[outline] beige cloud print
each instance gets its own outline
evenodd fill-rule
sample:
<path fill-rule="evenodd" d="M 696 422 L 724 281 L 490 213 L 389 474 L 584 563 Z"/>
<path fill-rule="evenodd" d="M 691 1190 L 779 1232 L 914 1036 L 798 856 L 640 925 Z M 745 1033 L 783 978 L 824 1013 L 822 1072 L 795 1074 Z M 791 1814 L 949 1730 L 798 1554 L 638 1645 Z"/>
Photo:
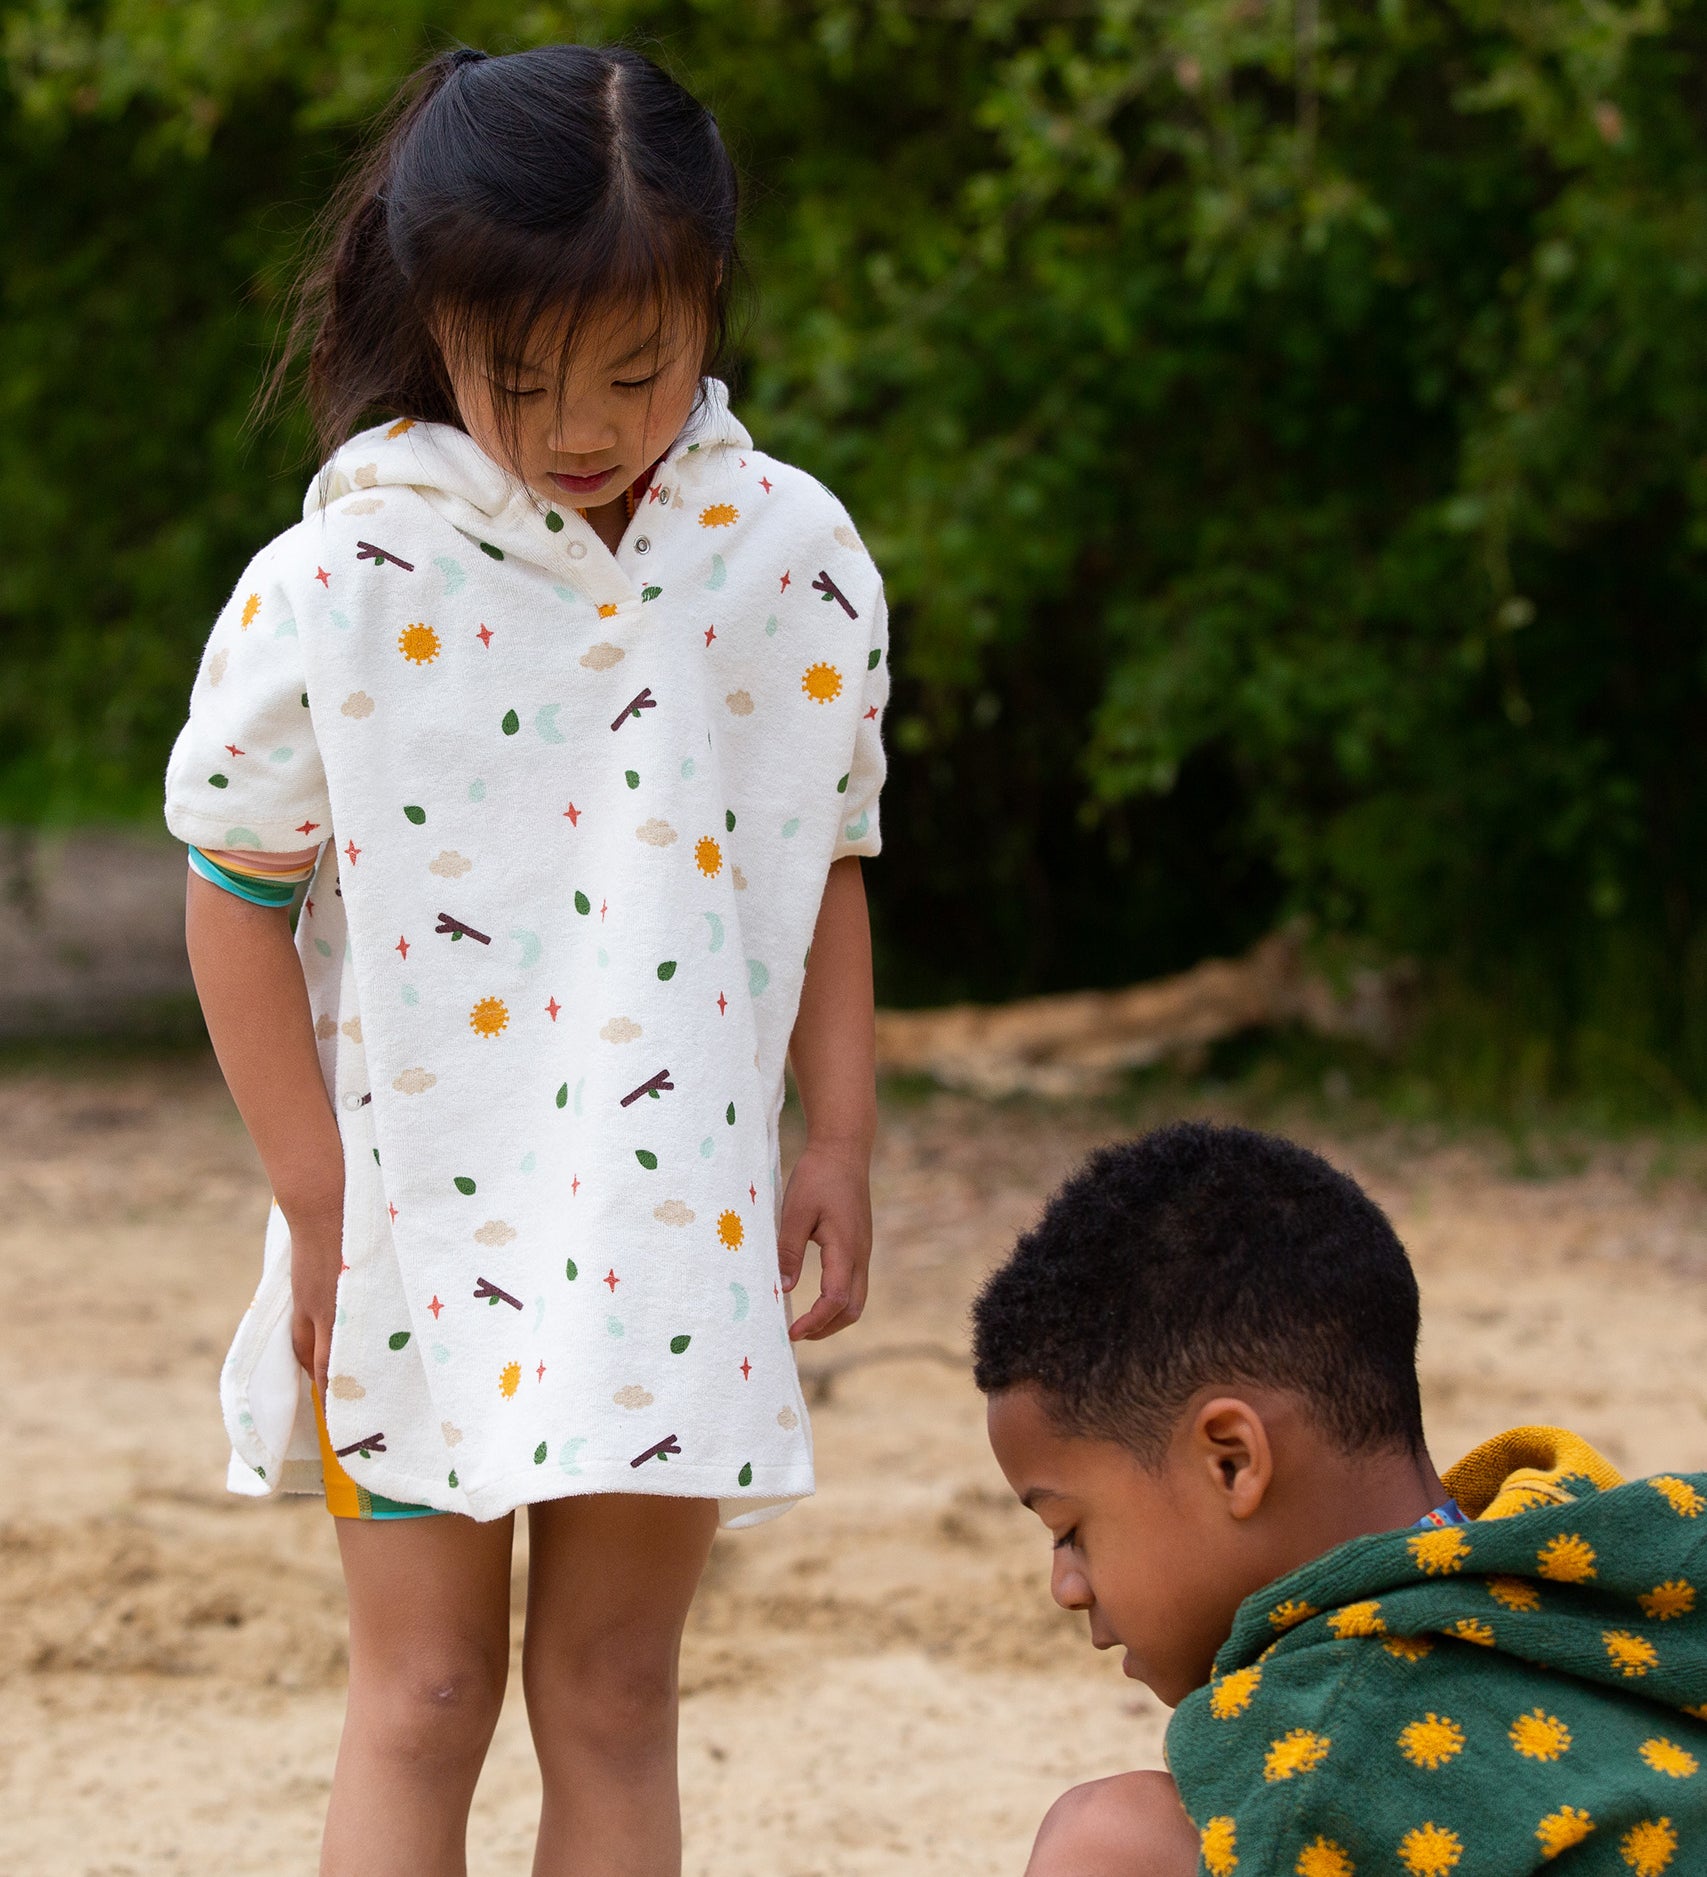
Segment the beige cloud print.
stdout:
<path fill-rule="evenodd" d="M 640 1038 L 643 1033 L 642 1026 L 626 1016 L 618 1016 L 610 1020 L 601 1028 L 599 1033 L 602 1039 L 614 1044 L 626 1043 Z"/>
<path fill-rule="evenodd" d="M 436 1085 L 437 1076 L 421 1067 L 413 1067 L 404 1070 L 394 1080 L 392 1086 L 398 1092 L 410 1095 L 423 1093 Z"/>
<path fill-rule="evenodd" d="M 612 1399 L 615 1404 L 631 1410 L 637 1410 L 653 1405 L 654 1396 L 638 1384 L 628 1384 L 613 1393 Z"/>

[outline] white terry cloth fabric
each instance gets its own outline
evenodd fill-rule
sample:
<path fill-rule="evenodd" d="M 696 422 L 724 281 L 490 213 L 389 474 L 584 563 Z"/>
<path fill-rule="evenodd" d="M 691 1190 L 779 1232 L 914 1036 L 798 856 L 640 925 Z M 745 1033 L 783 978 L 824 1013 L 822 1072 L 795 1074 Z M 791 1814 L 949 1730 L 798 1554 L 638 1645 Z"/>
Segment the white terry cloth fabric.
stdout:
<path fill-rule="evenodd" d="M 657 470 L 615 555 L 577 514 L 535 498 L 453 427 L 398 422 L 353 439 L 310 488 L 303 521 L 257 555 L 212 632 L 168 772 L 167 821 L 176 836 L 202 847 L 289 851 L 327 842 L 296 933 L 346 1157 L 345 1240 L 326 1410 L 332 1445 L 360 1486 L 392 1499 L 493 1518 L 529 1501 L 612 1490 L 718 1498 L 741 1523 L 813 1490 L 811 1442 L 776 1275 L 778 1131 L 785 1058 L 827 870 L 838 857 L 876 854 L 887 670 L 882 583 L 843 509 L 814 479 L 757 451 L 711 381 L 694 420 Z M 289 1230 L 273 1210 L 260 1288 L 228 1355 L 221 1385 L 237 1490 L 318 1489 L 320 1475 L 308 1388 L 289 1352 Z"/>

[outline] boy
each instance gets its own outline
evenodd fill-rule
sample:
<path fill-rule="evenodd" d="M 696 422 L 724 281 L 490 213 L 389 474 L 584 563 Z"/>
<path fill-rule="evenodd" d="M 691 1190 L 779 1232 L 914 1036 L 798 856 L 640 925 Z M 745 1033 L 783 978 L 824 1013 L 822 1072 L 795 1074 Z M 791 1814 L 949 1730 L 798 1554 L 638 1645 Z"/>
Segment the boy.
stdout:
<path fill-rule="evenodd" d="M 1524 1428 L 1489 1441 L 1440 1477 L 1425 1448 L 1414 1363 L 1419 1297 L 1407 1256 L 1383 1214 L 1355 1183 L 1300 1146 L 1245 1130 L 1182 1123 L 1100 1152 L 1061 1190 L 975 1303 L 975 1369 L 995 1454 L 1011 1486 L 1054 1535 L 1053 1596 L 1088 1615 L 1094 1644 L 1125 1649 L 1124 1670 L 1177 1709 L 1166 1737 L 1171 1775 L 1134 1773 L 1073 1789 L 1048 1814 L 1027 1877 L 1506 1877 L 1548 1870 L 1647 1877 L 1707 1871 L 1707 1475 L 1626 1482 L 1582 1440 L 1556 1429 Z"/>

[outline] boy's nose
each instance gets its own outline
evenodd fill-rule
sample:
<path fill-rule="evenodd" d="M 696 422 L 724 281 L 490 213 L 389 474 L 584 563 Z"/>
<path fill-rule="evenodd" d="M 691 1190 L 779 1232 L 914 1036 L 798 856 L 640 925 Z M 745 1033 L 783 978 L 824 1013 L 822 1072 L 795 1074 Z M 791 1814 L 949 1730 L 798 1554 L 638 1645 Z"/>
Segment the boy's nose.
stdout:
<path fill-rule="evenodd" d="M 1077 1611 L 1089 1609 L 1094 1599 L 1084 1574 L 1068 1552 L 1059 1552 L 1054 1556 L 1051 1575 L 1051 1595 L 1062 1609 Z"/>

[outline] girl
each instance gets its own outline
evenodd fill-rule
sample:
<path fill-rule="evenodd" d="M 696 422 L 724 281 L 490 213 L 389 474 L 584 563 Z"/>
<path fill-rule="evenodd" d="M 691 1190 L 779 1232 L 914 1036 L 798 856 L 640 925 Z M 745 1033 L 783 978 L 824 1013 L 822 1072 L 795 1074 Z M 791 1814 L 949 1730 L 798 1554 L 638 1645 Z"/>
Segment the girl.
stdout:
<path fill-rule="evenodd" d="M 221 1378 L 236 1491 L 322 1490 L 336 1519 L 351 1608 L 350 1695 L 325 1835 L 325 1872 L 460 1872 L 468 1807 L 505 1685 L 513 1510 L 529 1507 L 530 1565 L 522 1679 L 545 1787 L 535 1872 L 653 1874 L 680 1869 L 675 1736 L 678 1639 L 716 1527 L 770 1516 L 814 1489 L 810 1438 L 789 1344 L 853 1323 L 865 1299 L 874 1108 L 871 967 L 858 857 L 875 853 L 886 671 L 881 582 L 842 509 L 814 480 L 756 451 L 707 369 L 724 338 L 735 265 L 735 176 L 710 114 L 633 52 L 560 45 L 495 59 L 463 50 L 430 63 L 344 195 L 291 336 L 331 458 L 308 492 L 304 520 L 257 555 L 212 633 L 167 778 L 167 822 L 190 847 L 188 942 L 211 1037 L 274 1189 L 262 1279 Z M 786 1055 L 795 1063 L 809 1141 L 779 1206 L 778 1127 Z M 791 1330 L 786 1303 L 811 1240 L 822 1248 L 821 1294 Z M 285 907 L 309 880 L 293 944 Z"/>

